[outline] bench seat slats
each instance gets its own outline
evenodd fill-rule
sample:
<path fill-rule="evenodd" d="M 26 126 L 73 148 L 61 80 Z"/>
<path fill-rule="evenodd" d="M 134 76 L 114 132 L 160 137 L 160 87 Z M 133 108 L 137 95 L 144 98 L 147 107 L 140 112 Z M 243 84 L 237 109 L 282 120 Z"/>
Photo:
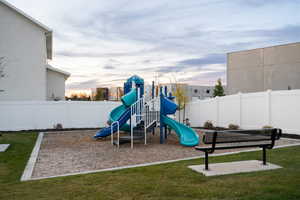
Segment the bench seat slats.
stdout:
<path fill-rule="evenodd" d="M 253 141 L 270 141 L 271 137 L 271 134 L 249 134 L 245 133 L 241 134 L 240 132 L 219 132 L 218 131 L 217 136 L 215 143 L 217 144 L 224 143 L 248 142 Z M 213 142 L 213 135 L 215 134 L 210 132 L 205 134 L 203 142 L 206 144 L 212 144 Z"/>
<path fill-rule="evenodd" d="M 261 144 L 255 144 L 235 145 L 236 146 L 228 145 L 219 145 L 214 148 L 216 150 L 230 149 L 243 148 L 259 147 L 271 145 L 271 143 L 263 143 Z M 212 148 L 210 147 L 196 147 L 195 146 L 196 150 L 204 151 L 209 150 Z"/>

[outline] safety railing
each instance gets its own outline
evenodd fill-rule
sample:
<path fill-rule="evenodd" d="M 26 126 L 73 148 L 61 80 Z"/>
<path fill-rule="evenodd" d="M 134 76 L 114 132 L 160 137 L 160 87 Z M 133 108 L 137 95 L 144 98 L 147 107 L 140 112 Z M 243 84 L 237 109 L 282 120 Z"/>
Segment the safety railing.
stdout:
<path fill-rule="evenodd" d="M 154 123 L 158 123 L 159 119 L 159 109 L 160 101 L 159 103 L 160 98 L 158 97 L 155 98 L 151 100 L 146 103 L 145 102 L 144 109 L 144 113 L 143 115 L 144 123 L 145 141 L 145 145 L 147 142 L 147 136 L 146 138 L 147 129 L 153 125 Z"/>
<path fill-rule="evenodd" d="M 151 126 L 154 123 L 159 120 L 159 107 L 160 103 L 159 102 L 159 98 L 157 97 L 153 99 L 146 103 L 145 102 L 144 111 L 144 124 L 145 128 L 147 128 Z"/>
<path fill-rule="evenodd" d="M 133 125 L 134 126 L 138 125 L 142 120 L 143 118 L 144 100 L 144 98 L 140 98 L 139 100 L 134 103 L 131 107 L 131 120 L 132 120 L 131 122 Z"/>
<path fill-rule="evenodd" d="M 140 99 L 136 101 L 132 106 L 131 104 L 131 119 L 130 117 L 131 123 L 131 148 L 133 148 L 133 128 L 139 124 L 140 124 L 143 119 L 144 100 L 144 98 L 140 98 Z"/>
<path fill-rule="evenodd" d="M 120 137 L 120 134 L 119 127 L 120 129 L 119 125 L 119 121 L 114 121 L 111 125 L 111 144 L 114 145 L 114 133 L 113 135 L 114 131 L 113 129 L 115 124 L 116 124 L 117 128 L 117 142 L 116 144 L 119 149 L 119 147 L 120 141 L 119 143 L 120 139 L 119 141 Z"/>
<path fill-rule="evenodd" d="M 131 148 L 133 148 L 133 128 L 135 127 L 143 121 L 144 122 L 144 126 L 145 132 L 144 131 L 145 137 L 144 135 L 145 141 L 145 145 L 147 142 L 147 136 L 146 138 L 147 129 L 155 123 L 158 123 L 159 119 L 160 101 L 159 103 L 160 99 L 159 97 L 154 98 L 147 102 L 145 102 L 145 98 L 143 97 L 142 97 L 132 105 L 131 106 L 131 116 L 130 121 L 131 119 Z"/>

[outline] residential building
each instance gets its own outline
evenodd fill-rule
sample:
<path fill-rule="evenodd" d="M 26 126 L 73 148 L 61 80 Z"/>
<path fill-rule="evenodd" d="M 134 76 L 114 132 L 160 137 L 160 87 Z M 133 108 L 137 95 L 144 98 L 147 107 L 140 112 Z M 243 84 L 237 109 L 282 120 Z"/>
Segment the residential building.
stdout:
<path fill-rule="evenodd" d="M 213 96 L 213 94 L 214 86 L 203 86 L 193 85 L 189 85 L 188 89 L 188 93 L 191 98 L 192 101 L 202 99 L 212 98 Z"/>
<path fill-rule="evenodd" d="M 265 91 L 266 90 L 281 90 L 300 89 L 300 42 L 288 44 L 242 51 L 227 53 L 227 90 L 228 94 L 234 94 L 240 92 L 244 93 Z"/>
<path fill-rule="evenodd" d="M 124 92 L 122 87 L 109 87 L 111 88 L 103 87 L 97 87 L 99 88 L 91 89 L 92 93 L 92 100 L 98 100 L 116 101 L 120 101 L 122 96 L 123 96 Z"/>
<path fill-rule="evenodd" d="M 213 96 L 213 92 L 214 86 L 210 86 L 192 85 L 180 83 L 181 84 L 175 84 L 171 83 L 173 84 L 162 84 L 162 86 L 167 86 L 169 92 L 170 91 L 175 92 L 177 87 L 179 87 L 185 91 L 186 96 L 187 96 L 189 101 L 199 100 L 203 99 L 212 98 Z"/>
<path fill-rule="evenodd" d="M 23 101 L 64 100 L 65 81 L 70 75 L 69 73 L 50 66 L 47 62 L 53 58 L 52 41 L 52 30 L 47 27 L 4 0 L 0 0 L 0 25 L 1 29 L 0 34 L 0 101 Z"/>
<path fill-rule="evenodd" d="M 121 96 L 122 97 L 124 92 L 122 87 L 113 87 L 109 88 L 108 100 L 113 101 L 117 101 L 121 100 Z"/>
<path fill-rule="evenodd" d="M 47 100 L 64 100 L 65 98 L 65 82 L 70 75 L 69 73 L 53 67 L 49 65 L 46 65 L 47 69 L 47 73 L 46 71 L 47 77 Z"/>

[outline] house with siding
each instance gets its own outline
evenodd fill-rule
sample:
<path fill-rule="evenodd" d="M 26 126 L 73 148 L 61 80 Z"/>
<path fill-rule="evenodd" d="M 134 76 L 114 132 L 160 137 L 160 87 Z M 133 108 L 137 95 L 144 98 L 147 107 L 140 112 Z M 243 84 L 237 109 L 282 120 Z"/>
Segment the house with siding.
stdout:
<path fill-rule="evenodd" d="M 64 71 L 53 67 L 48 64 L 48 61 L 52 59 L 53 54 L 52 45 L 52 30 L 46 26 L 34 19 L 4 0 L 0 0 L 0 84 L 0 101 L 33 101 L 56 100 L 64 100 L 65 94 L 65 82 L 71 74 Z"/>

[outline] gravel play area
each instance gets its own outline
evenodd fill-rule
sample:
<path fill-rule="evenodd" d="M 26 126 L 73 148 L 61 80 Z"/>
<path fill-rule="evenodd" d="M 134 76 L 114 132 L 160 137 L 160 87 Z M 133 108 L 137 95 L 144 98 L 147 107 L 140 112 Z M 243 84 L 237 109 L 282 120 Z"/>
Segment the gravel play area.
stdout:
<path fill-rule="evenodd" d="M 115 146 L 111 145 L 110 136 L 103 140 L 95 140 L 91 137 L 97 132 L 94 130 L 79 130 L 81 131 L 51 132 L 45 133 L 34 169 L 32 177 L 33 178 L 62 175 L 64 174 L 82 172 L 130 165 L 186 158 L 195 156 L 199 156 L 203 154 L 202 152 L 194 150 L 194 147 L 185 147 L 180 145 L 175 133 L 169 134 L 166 144 L 159 144 L 159 134 L 152 135 L 148 137 L 148 144 L 144 146 L 143 141 L 135 143 L 132 150 L 129 143 L 121 145 L 119 149 Z M 280 139 L 276 145 L 281 145 L 299 143 L 300 141 L 288 139 Z M 237 151 L 240 149 L 235 149 L 233 150 L 228 150 L 218 151 L 217 153 L 233 151 Z M 198 132 L 201 137 L 202 133 L 200 130 Z"/>

